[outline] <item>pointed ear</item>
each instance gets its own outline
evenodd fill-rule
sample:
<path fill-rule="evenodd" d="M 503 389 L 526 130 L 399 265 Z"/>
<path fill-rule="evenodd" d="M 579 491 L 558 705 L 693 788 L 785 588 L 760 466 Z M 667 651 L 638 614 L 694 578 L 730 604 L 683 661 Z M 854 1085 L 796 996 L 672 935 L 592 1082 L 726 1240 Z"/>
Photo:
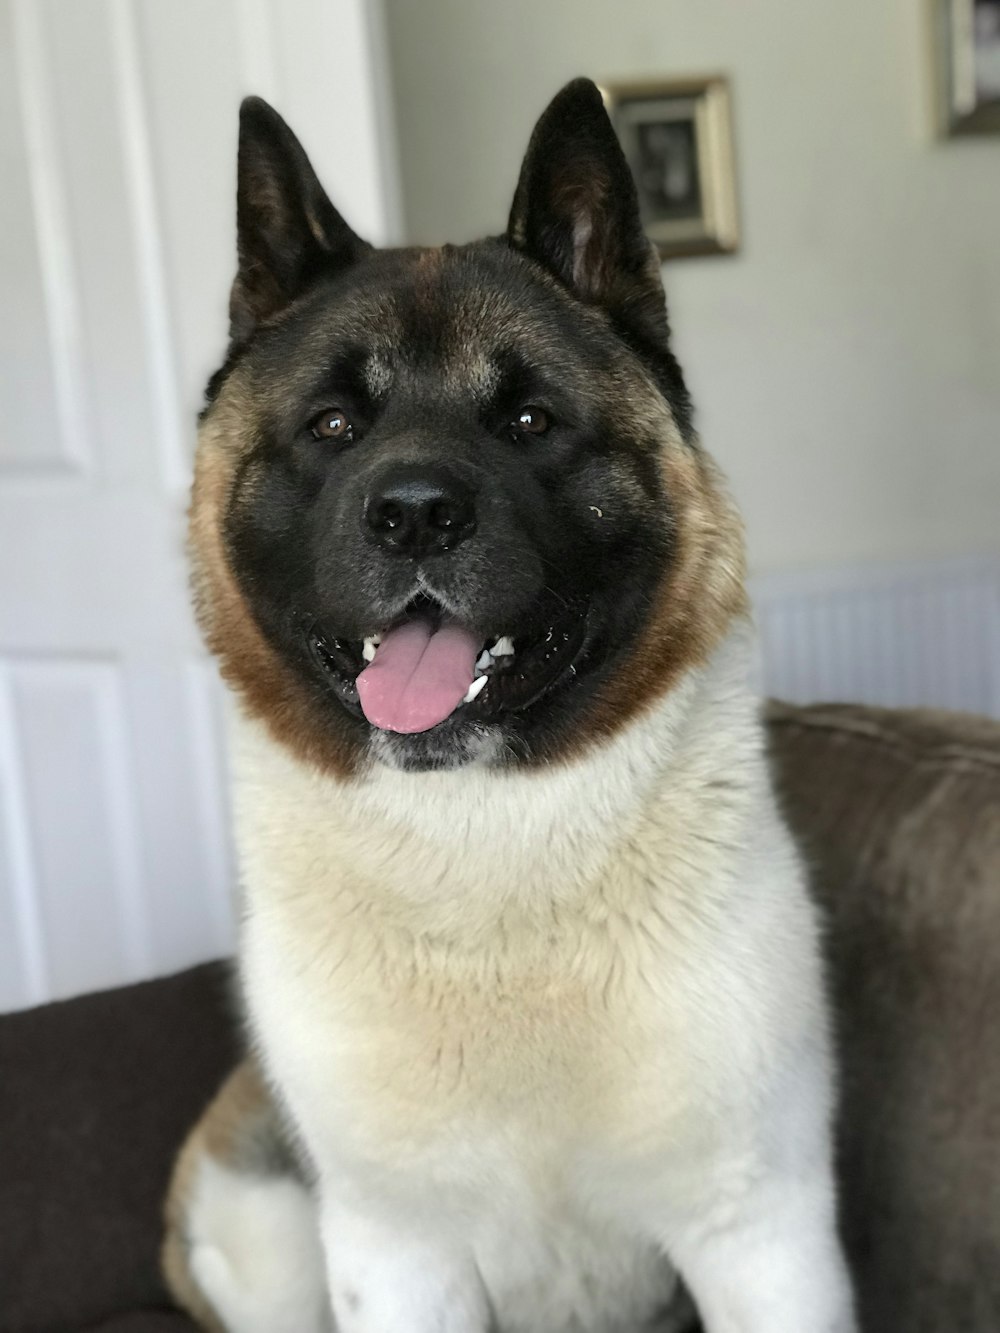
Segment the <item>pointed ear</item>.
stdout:
<path fill-rule="evenodd" d="M 596 85 L 585 78 L 567 84 L 544 112 L 533 133 L 519 179 L 508 227 L 508 241 L 544 265 L 582 300 L 605 307 L 622 329 L 651 347 L 666 349 L 669 337 L 658 257 L 643 231 L 634 181 Z"/>
<path fill-rule="evenodd" d="M 326 196 L 302 147 L 282 118 L 262 99 L 250 96 L 241 104 L 238 164 L 237 205 L 238 270 L 230 295 L 231 338 L 235 344 L 246 339 L 261 321 L 271 317 L 308 288 L 318 275 L 351 264 L 372 249 L 344 221 Z"/>

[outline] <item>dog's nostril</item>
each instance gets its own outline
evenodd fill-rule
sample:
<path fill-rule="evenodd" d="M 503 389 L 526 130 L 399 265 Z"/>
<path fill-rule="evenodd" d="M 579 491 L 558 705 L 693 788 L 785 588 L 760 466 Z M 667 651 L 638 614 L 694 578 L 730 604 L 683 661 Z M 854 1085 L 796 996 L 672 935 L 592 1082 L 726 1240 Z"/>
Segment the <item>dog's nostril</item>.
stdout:
<path fill-rule="evenodd" d="M 402 508 L 398 503 L 387 501 L 374 507 L 369 520 L 375 528 L 385 531 L 392 531 L 400 527 L 405 519 Z"/>
<path fill-rule="evenodd" d="M 446 532 L 465 526 L 470 522 L 472 517 L 471 505 L 449 500 L 443 500 L 432 505 L 429 515 L 431 526 Z"/>

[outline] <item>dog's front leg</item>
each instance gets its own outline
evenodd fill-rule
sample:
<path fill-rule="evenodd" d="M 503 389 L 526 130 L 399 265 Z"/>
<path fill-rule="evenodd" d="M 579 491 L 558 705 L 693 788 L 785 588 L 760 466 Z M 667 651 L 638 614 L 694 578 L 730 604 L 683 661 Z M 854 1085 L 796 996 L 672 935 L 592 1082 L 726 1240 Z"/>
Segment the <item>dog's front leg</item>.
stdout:
<path fill-rule="evenodd" d="M 326 1200 L 321 1207 L 321 1226 L 331 1304 L 338 1333 L 488 1333 L 490 1326 L 489 1302 L 470 1252 L 463 1253 L 458 1243 L 412 1226 L 406 1228 L 361 1207 Z"/>
<path fill-rule="evenodd" d="M 822 1172 L 813 1177 L 768 1181 L 750 1193 L 723 1223 L 699 1218 L 670 1248 L 671 1256 L 697 1304 L 706 1333 L 855 1333 L 856 1327 L 851 1286 L 836 1233 L 831 1185 Z"/>

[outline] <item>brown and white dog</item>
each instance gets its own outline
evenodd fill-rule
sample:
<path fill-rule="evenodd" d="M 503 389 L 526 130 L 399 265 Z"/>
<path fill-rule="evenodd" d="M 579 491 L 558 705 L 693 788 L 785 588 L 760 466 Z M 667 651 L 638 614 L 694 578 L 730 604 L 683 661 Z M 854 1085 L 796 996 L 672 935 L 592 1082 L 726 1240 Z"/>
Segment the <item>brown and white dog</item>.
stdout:
<path fill-rule="evenodd" d="M 505 235 L 462 247 L 373 251 L 338 216 L 285 123 L 259 100 L 243 105 L 238 188 L 239 271 L 232 291 L 232 344 L 203 415 L 190 523 L 197 606 L 205 636 L 239 702 L 233 725 L 236 826 L 245 903 L 239 966 L 254 1057 L 224 1088 L 182 1152 L 168 1205 L 167 1270 L 175 1293 L 206 1327 L 241 1333 L 620 1333 L 685 1326 L 679 1273 L 709 1333 L 851 1333 L 851 1294 L 836 1235 L 830 1140 L 832 1073 L 817 927 L 799 861 L 772 794 L 753 689 L 740 522 L 692 428 L 689 400 L 670 345 L 658 264 L 641 229 L 634 186 L 594 85 L 579 80 L 556 97 L 533 134 Z"/>

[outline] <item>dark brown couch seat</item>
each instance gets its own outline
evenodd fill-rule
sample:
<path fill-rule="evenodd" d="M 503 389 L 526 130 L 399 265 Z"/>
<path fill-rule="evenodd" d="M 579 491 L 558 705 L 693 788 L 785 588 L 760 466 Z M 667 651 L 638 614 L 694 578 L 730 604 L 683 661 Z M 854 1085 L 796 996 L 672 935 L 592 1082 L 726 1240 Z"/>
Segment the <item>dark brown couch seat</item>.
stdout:
<path fill-rule="evenodd" d="M 113 1333 L 171 1333 L 194 1327 L 171 1308 L 157 1266 L 161 1206 L 173 1157 L 183 1136 L 237 1057 L 226 967 L 214 963 L 173 977 L 37 1008 L 0 1019 L 0 1330 L 4 1333 L 49 1333 L 90 1329 Z"/>
<path fill-rule="evenodd" d="M 827 909 L 831 973 L 844 1056 L 841 1157 L 844 1228 L 859 1289 L 865 1333 L 1000 1333 L 1000 724 L 953 715 L 892 712 L 848 706 L 801 708 L 773 705 L 768 716 L 778 785 L 814 872 L 818 895 Z M 0 1333 L 179 1333 L 193 1326 L 170 1305 L 157 1271 L 161 1204 L 175 1147 L 235 1059 L 237 1044 L 225 966 L 216 963 L 165 979 L 0 1018 Z"/>

